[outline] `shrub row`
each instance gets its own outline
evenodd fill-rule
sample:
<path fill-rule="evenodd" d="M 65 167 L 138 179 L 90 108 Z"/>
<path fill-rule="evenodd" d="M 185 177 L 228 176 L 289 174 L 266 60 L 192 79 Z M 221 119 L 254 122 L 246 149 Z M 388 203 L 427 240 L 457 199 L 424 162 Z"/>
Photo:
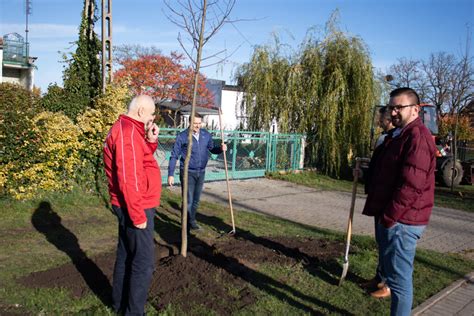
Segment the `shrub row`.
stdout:
<path fill-rule="evenodd" d="M 112 86 L 101 96 L 93 101 L 93 108 L 89 108 L 77 117 L 77 123 L 73 122 L 63 111 L 55 112 L 47 93 L 43 98 L 22 88 L 21 86 L 9 83 L 0 83 L 0 195 L 11 197 L 15 199 L 29 199 L 45 191 L 61 191 L 70 190 L 74 183 L 79 183 L 92 189 L 102 173 L 101 154 L 102 144 L 107 132 L 120 113 L 124 113 L 126 105 L 130 97 L 127 86 Z"/>

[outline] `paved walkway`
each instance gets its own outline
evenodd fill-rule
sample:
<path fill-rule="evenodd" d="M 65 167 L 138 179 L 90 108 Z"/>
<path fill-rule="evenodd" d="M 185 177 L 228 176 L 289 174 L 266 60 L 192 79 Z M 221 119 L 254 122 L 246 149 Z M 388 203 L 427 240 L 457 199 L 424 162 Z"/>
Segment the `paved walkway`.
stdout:
<path fill-rule="evenodd" d="M 464 278 L 455 282 L 439 293 L 430 298 L 425 302 L 415 308 L 412 312 L 412 316 L 442 316 L 447 315 L 470 316 L 474 315 L 474 273 L 471 273 Z"/>
<path fill-rule="evenodd" d="M 259 212 L 287 219 L 296 222 L 345 232 L 349 213 L 351 193 L 319 190 L 286 182 L 261 178 L 255 179 L 231 181 L 231 188 L 234 209 L 241 209 Z M 460 253 L 474 261 L 474 213 L 465 212 L 446 208 L 434 207 L 430 222 L 422 238 L 418 243 L 418 247 L 449 253 Z M 418 315 L 474 315 L 474 293 L 473 276 L 471 275 L 447 288 L 414 310 Z M 356 201 L 353 226 L 353 234 L 373 235 L 373 219 L 361 214 L 362 209 L 365 202 L 365 195 L 358 195 Z M 225 182 L 210 182 L 205 184 L 202 199 L 227 205 L 227 194 Z M 238 214 L 236 214 L 236 224 L 238 228 Z"/>

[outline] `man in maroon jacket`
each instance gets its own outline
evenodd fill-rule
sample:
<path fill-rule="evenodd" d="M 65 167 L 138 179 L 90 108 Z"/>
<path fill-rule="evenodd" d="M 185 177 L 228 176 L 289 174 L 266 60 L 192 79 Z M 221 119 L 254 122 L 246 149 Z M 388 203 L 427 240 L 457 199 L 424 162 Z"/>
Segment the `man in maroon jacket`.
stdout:
<path fill-rule="evenodd" d="M 112 295 L 114 312 L 129 315 L 143 315 L 149 288 L 154 268 L 154 220 L 155 207 L 159 206 L 161 191 L 161 176 L 159 167 L 153 155 L 157 147 L 159 128 L 153 123 L 155 116 L 155 105 L 152 97 L 141 95 L 132 99 L 129 105 L 127 114 L 119 117 L 110 130 L 104 145 L 104 161 L 112 207 L 118 219 L 118 232 L 119 238 L 114 269 Z"/>
<path fill-rule="evenodd" d="M 374 166 L 374 172 L 368 187 L 368 197 L 362 214 L 379 217 L 377 227 L 379 231 L 381 252 L 383 259 L 384 270 L 392 296 L 391 307 L 391 315 L 410 315 L 413 297 L 412 273 L 417 241 L 421 236 L 429 220 L 434 202 L 435 169 L 436 163 L 435 157 L 436 147 L 430 132 L 424 125 L 419 116 L 419 97 L 413 89 L 407 88 L 400 88 L 390 92 L 390 100 L 387 108 L 391 115 L 393 125 L 397 128 L 389 138 L 385 140 L 380 151 Z"/>

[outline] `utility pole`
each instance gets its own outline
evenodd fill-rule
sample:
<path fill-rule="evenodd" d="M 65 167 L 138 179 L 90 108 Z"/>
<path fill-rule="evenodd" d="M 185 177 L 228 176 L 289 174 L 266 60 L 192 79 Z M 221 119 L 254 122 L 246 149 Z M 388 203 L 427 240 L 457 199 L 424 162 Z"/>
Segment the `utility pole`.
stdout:
<path fill-rule="evenodd" d="M 25 61 L 28 65 L 29 61 L 29 46 L 28 35 L 29 31 L 28 26 L 28 18 L 31 13 L 31 0 L 25 0 L 25 4 L 26 22 L 25 36 L 26 52 Z"/>
<path fill-rule="evenodd" d="M 106 85 L 111 83 L 113 79 L 112 76 L 112 0 L 102 0 L 102 92 L 105 93 Z"/>

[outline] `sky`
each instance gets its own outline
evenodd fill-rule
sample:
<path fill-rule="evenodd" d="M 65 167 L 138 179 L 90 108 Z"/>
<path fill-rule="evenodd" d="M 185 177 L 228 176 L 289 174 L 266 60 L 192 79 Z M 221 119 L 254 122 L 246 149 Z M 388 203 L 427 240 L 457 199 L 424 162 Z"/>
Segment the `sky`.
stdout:
<path fill-rule="evenodd" d="M 234 83 L 233 77 L 238 67 L 250 59 L 255 47 L 272 43 L 273 34 L 277 34 L 281 42 L 287 45 L 288 52 L 295 51 L 310 29 L 321 30 L 335 9 L 339 11 L 340 28 L 352 36 L 359 36 L 368 47 L 373 66 L 384 72 L 400 58 L 427 59 L 431 53 L 443 51 L 459 56 L 465 49 L 467 36 L 474 29 L 474 0 L 237 0 L 230 17 L 237 22 L 226 24 L 204 48 L 204 57 L 224 50 L 228 56 L 226 63 L 203 68 L 202 72 L 209 78 L 225 80 L 228 85 Z M 61 52 L 72 52 L 75 48 L 72 43 L 77 39 L 83 4 L 83 0 L 31 0 L 32 4 L 29 26 L 30 55 L 38 58 L 36 62 L 35 85 L 45 92 L 50 83 L 62 84 L 62 73 Z M 113 45 L 132 44 L 157 47 L 166 55 L 173 51 L 182 53 L 177 38 L 179 33 L 186 39 L 186 34 L 166 18 L 168 12 L 162 0 L 114 0 L 112 5 Z M 25 36 L 25 0 L 0 0 L 0 35 L 15 32 Z M 100 19 L 95 26 L 100 37 Z M 472 40 L 468 46 L 472 55 L 474 51 Z M 175 0 L 168 0 L 172 5 Z"/>

